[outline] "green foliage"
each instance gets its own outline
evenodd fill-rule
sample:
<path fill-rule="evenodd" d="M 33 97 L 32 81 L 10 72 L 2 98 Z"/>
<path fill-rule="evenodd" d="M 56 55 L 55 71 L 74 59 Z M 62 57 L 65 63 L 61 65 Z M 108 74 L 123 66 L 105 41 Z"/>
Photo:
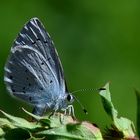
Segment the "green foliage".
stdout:
<path fill-rule="evenodd" d="M 60 113 L 57 113 L 50 117 L 46 116 L 40 117 L 33 114 L 23 109 L 25 113 L 29 115 L 35 121 L 29 121 L 23 118 L 16 117 L 8 114 L 3 111 L 0 112 L 6 117 L 4 118 L 0 118 L 0 138 L 4 140 L 16 140 L 14 139 L 23 140 L 27 139 L 30 140 L 46 140 L 44 139 L 51 140 L 101 140 L 106 139 L 113 140 L 113 139 L 117 140 L 126 139 L 126 140 L 131 139 L 136 140 L 136 133 L 135 128 L 132 121 L 126 118 L 122 117 L 118 117 L 118 111 L 115 109 L 113 104 L 111 100 L 111 97 L 109 89 L 109 84 L 104 85 L 105 90 L 101 90 L 99 93 L 100 97 L 101 97 L 102 103 L 107 114 L 111 117 L 112 121 L 112 123 L 106 128 L 105 129 L 105 133 L 102 131 L 96 126 L 91 123 L 85 121 L 81 122 L 78 121 L 74 119 L 70 116 L 64 115 Z M 138 90 L 137 93 L 138 95 Z"/>
<path fill-rule="evenodd" d="M 22 139 L 46 139 L 69 139 L 67 140 L 75 139 L 79 140 L 98 139 L 102 140 L 102 136 L 100 131 L 98 128 L 87 122 L 79 122 L 75 120 L 73 120 L 71 116 L 65 116 L 62 114 L 56 114 L 50 118 L 47 117 L 49 116 L 39 117 L 34 115 L 26 111 L 27 115 L 28 114 L 36 120 L 37 121 L 31 122 L 26 120 L 22 118 L 12 116 L 2 111 L 1 111 L 7 119 L 3 118 L 0 118 L 0 128 L 1 126 L 0 133 L 0 137 L 4 139 Z"/>
<path fill-rule="evenodd" d="M 118 117 L 118 113 L 116 109 L 115 109 L 113 104 L 111 100 L 111 97 L 109 89 L 109 84 L 106 84 L 104 88 L 106 88 L 106 90 L 99 91 L 101 92 L 99 93 L 101 97 L 104 108 L 107 114 L 111 117 L 112 121 L 112 127 L 107 129 L 107 134 L 104 136 L 108 138 L 109 137 L 114 137 L 114 133 L 113 133 L 109 136 L 108 134 L 107 136 L 109 130 L 109 132 L 112 132 L 112 128 L 115 133 L 115 135 L 119 136 L 121 138 L 134 138 L 135 136 L 135 129 L 134 125 L 132 121 L 126 118 L 122 117 Z"/>

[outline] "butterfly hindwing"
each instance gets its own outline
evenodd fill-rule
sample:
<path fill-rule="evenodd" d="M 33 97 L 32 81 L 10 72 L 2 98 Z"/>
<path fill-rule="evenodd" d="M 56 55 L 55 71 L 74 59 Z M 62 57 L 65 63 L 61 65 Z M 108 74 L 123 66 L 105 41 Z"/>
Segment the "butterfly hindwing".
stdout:
<path fill-rule="evenodd" d="M 5 81 L 9 90 L 13 95 L 17 95 L 19 98 L 21 93 L 21 96 L 22 100 L 24 95 L 26 97 L 24 98 L 29 98 L 29 99 L 33 97 L 33 100 L 32 98 L 31 103 L 35 103 L 35 100 L 39 100 L 37 101 L 44 100 L 44 103 L 46 98 L 47 98 L 48 102 L 56 96 L 58 96 L 57 93 L 58 93 L 57 90 L 60 90 L 58 81 L 57 81 L 55 76 L 50 70 L 50 69 L 45 61 L 44 57 L 37 51 L 33 50 L 31 47 L 25 46 L 17 46 L 12 49 L 12 52 L 8 62 L 5 68 L 6 73 L 5 76 Z"/>

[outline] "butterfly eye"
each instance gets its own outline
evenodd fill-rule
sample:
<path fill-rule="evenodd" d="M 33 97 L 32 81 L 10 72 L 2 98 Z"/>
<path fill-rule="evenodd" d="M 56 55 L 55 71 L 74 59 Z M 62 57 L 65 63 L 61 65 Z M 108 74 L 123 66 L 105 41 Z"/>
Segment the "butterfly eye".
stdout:
<path fill-rule="evenodd" d="M 73 101 L 73 96 L 69 94 L 68 93 L 67 99 L 69 102 Z"/>

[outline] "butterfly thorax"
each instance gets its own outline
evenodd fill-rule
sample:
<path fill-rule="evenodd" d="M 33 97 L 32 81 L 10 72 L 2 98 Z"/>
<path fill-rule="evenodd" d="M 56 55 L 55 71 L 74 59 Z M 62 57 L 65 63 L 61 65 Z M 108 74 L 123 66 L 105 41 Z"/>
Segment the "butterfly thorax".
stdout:
<path fill-rule="evenodd" d="M 47 104 L 42 104 L 42 103 L 35 106 L 33 112 L 35 114 L 41 116 L 46 112 L 56 112 L 60 111 L 62 112 L 66 110 L 69 106 L 70 105 L 71 105 L 74 100 L 73 96 L 70 94 L 66 93 L 64 96 L 60 96 L 57 98 L 52 99 L 51 101 L 46 103 Z"/>

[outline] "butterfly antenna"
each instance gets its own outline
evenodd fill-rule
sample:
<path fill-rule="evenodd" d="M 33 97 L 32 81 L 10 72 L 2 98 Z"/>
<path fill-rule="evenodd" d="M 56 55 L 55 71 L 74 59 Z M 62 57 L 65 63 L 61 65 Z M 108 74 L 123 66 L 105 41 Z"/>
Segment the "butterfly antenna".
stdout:
<path fill-rule="evenodd" d="M 97 91 L 106 90 L 106 88 L 100 87 L 102 88 L 94 89 L 93 88 L 87 89 L 82 89 L 71 92 L 72 94 L 75 93 L 79 92 L 92 91 Z"/>
<path fill-rule="evenodd" d="M 81 103 L 76 96 L 73 95 L 74 99 L 78 102 L 85 114 L 88 114 L 87 110 L 85 108 Z"/>
<path fill-rule="evenodd" d="M 98 89 L 92 89 L 94 88 L 88 89 L 82 89 L 71 92 L 72 94 L 74 93 L 88 91 L 97 91 L 106 90 L 106 89 L 102 87 Z M 78 98 L 74 95 L 73 95 L 74 99 L 78 102 L 85 114 L 88 114 L 87 110 L 85 108 L 81 103 Z"/>

